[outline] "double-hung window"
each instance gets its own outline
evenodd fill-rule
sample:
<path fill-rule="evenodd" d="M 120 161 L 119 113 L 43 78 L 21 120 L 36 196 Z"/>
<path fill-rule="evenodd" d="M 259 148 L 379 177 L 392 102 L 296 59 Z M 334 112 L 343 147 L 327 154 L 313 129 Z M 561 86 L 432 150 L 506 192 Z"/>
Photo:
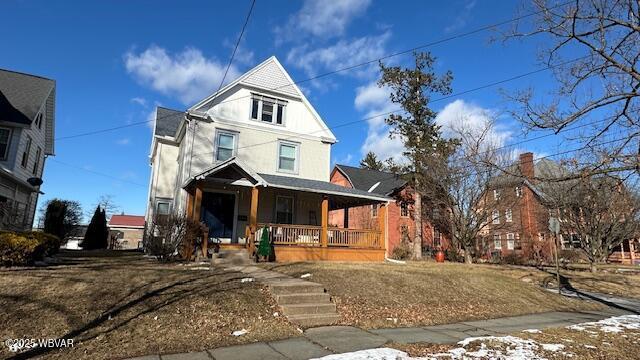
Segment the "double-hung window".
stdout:
<path fill-rule="evenodd" d="M 8 155 L 10 144 L 11 137 L 12 133 L 11 129 L 7 128 L 0 128 L 0 160 L 6 160 Z"/>
<path fill-rule="evenodd" d="M 237 134 L 232 132 L 222 131 L 218 131 L 216 135 L 216 148 L 215 161 L 223 161 L 227 160 L 235 155 L 236 150 Z"/>
<path fill-rule="evenodd" d="M 378 204 L 372 204 L 371 207 L 371 216 L 375 218 L 376 217 L 378 216 Z"/>
<path fill-rule="evenodd" d="M 276 196 L 276 222 L 279 224 L 293 224 L 293 214 L 294 198 L 289 196 Z"/>
<path fill-rule="evenodd" d="M 403 202 L 400 203 L 400 216 L 403 217 L 408 217 L 409 215 L 409 210 L 408 203 L 403 201 Z"/>
<path fill-rule="evenodd" d="M 521 197 L 522 195 L 522 190 L 520 186 L 516 186 L 518 187 L 515 187 L 515 193 L 516 197 Z"/>
<path fill-rule="evenodd" d="M 500 199 L 500 190 L 496 190 L 498 189 L 494 190 L 493 191 L 494 200 L 496 200 L 496 201 Z"/>
<path fill-rule="evenodd" d="M 502 244 L 500 234 L 495 234 L 493 235 L 494 245 L 494 249 L 499 250 L 503 249 L 502 248 Z"/>
<path fill-rule="evenodd" d="M 438 229 L 434 229 L 433 232 L 433 246 L 437 248 L 441 246 L 441 234 L 439 230 Z"/>
<path fill-rule="evenodd" d="M 278 142 L 278 171 L 282 172 L 293 173 L 297 173 L 298 171 L 299 144 L 295 143 L 287 142 Z"/>
<path fill-rule="evenodd" d="M 492 213 L 492 223 L 495 224 L 500 224 L 500 214 L 498 210 L 493 210 Z"/>
<path fill-rule="evenodd" d="M 285 111 L 287 102 L 286 101 L 256 94 L 253 94 L 251 104 L 251 119 L 278 125 L 283 125 L 285 120 Z"/>
<path fill-rule="evenodd" d="M 27 136 L 27 139 L 24 150 L 22 154 L 21 164 L 23 168 L 26 168 L 28 163 L 29 153 L 30 155 L 30 149 L 32 144 L 32 140 L 31 137 Z"/>
<path fill-rule="evenodd" d="M 508 222 L 512 222 L 513 220 L 512 210 L 510 208 L 505 210 L 505 221 Z"/>
<path fill-rule="evenodd" d="M 507 249 L 510 250 L 514 250 L 515 248 L 515 237 L 513 233 L 508 233 L 507 236 Z"/>
<path fill-rule="evenodd" d="M 36 155 L 33 168 L 32 171 L 33 174 L 37 176 L 38 172 L 40 164 L 41 153 L 42 151 L 40 147 L 39 146 L 36 150 Z"/>

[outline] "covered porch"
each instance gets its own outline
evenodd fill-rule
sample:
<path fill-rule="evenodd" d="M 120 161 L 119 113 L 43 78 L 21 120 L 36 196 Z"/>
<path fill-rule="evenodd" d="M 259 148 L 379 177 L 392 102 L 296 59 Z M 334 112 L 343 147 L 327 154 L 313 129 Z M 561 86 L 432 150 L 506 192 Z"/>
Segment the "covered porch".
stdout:
<path fill-rule="evenodd" d="M 375 194 L 339 186 L 328 182 L 276 175 L 255 173 L 238 159 L 232 158 L 188 179 L 182 188 L 187 192 L 186 211 L 188 216 L 203 222 L 209 227 L 204 237 L 224 247 L 246 248 L 252 256 L 264 231 L 275 248 L 275 262 L 318 260 L 351 261 L 384 261 L 386 245 L 386 203 L 392 199 Z M 379 230 L 340 228 L 329 223 L 329 211 L 379 203 Z M 207 244 L 203 250 L 207 254 Z"/>

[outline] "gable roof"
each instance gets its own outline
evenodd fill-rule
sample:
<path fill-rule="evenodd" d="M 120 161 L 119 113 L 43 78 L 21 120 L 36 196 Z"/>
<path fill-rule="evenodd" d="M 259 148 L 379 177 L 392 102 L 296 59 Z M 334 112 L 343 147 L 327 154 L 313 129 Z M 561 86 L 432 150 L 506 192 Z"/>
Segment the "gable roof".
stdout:
<path fill-rule="evenodd" d="M 343 174 L 350 182 L 353 188 L 360 190 L 383 195 L 388 195 L 392 193 L 396 190 L 404 186 L 407 182 L 399 177 L 398 175 L 388 172 L 366 169 L 344 165 L 336 164 L 335 169 Z"/>
<path fill-rule="evenodd" d="M 154 135 L 161 136 L 167 136 L 174 137 L 179 126 L 185 115 L 185 112 L 162 107 L 158 106 L 156 109 L 156 114 L 154 130 Z"/>
<path fill-rule="evenodd" d="M 187 113 L 198 113 L 202 108 L 207 106 L 211 107 L 215 99 L 237 85 L 243 85 L 282 95 L 298 98 L 312 114 L 323 130 L 327 134 L 326 138 L 332 142 L 336 142 L 336 137 L 328 127 L 324 121 L 275 56 L 272 56 L 267 59 L 217 91 L 189 108 Z"/>
<path fill-rule="evenodd" d="M 109 226 L 114 227 L 144 227 L 145 223 L 145 216 L 129 215 L 122 214 L 120 215 L 112 215 L 109 221 Z"/>
<path fill-rule="evenodd" d="M 42 107 L 48 99 L 55 86 L 55 81 L 53 80 L 33 75 L 0 69 L 0 116 L 3 121 L 7 121 L 25 125 L 30 125 Z"/>

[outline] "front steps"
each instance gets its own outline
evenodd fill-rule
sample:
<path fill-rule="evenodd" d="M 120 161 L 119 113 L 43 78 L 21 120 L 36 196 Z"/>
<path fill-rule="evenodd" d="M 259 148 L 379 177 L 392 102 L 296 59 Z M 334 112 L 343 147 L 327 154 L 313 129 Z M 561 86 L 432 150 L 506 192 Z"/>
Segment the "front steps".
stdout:
<path fill-rule="evenodd" d="M 212 263 L 222 265 L 248 265 L 252 263 L 252 260 L 249 255 L 246 249 L 240 249 L 228 248 L 230 249 L 221 248 L 218 254 L 214 254 L 214 258 L 212 258 Z"/>
<path fill-rule="evenodd" d="M 228 267 L 228 270 L 239 271 L 267 285 L 272 295 L 281 309 L 281 313 L 291 322 L 305 328 L 330 325 L 335 324 L 340 318 L 336 310 L 336 305 L 331 300 L 331 296 L 325 290 L 322 284 L 312 282 L 294 278 L 274 271 L 267 270 L 254 266 L 248 266 L 237 265 Z"/>

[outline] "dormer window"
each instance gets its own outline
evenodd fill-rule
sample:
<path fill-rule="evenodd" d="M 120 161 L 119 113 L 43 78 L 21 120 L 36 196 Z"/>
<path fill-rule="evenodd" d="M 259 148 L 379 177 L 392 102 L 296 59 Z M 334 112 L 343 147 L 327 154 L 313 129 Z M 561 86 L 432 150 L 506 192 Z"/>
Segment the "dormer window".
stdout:
<path fill-rule="evenodd" d="M 284 124 L 285 115 L 286 101 L 260 95 L 256 94 L 253 94 L 251 104 L 251 119 L 273 124 L 280 125 Z"/>

